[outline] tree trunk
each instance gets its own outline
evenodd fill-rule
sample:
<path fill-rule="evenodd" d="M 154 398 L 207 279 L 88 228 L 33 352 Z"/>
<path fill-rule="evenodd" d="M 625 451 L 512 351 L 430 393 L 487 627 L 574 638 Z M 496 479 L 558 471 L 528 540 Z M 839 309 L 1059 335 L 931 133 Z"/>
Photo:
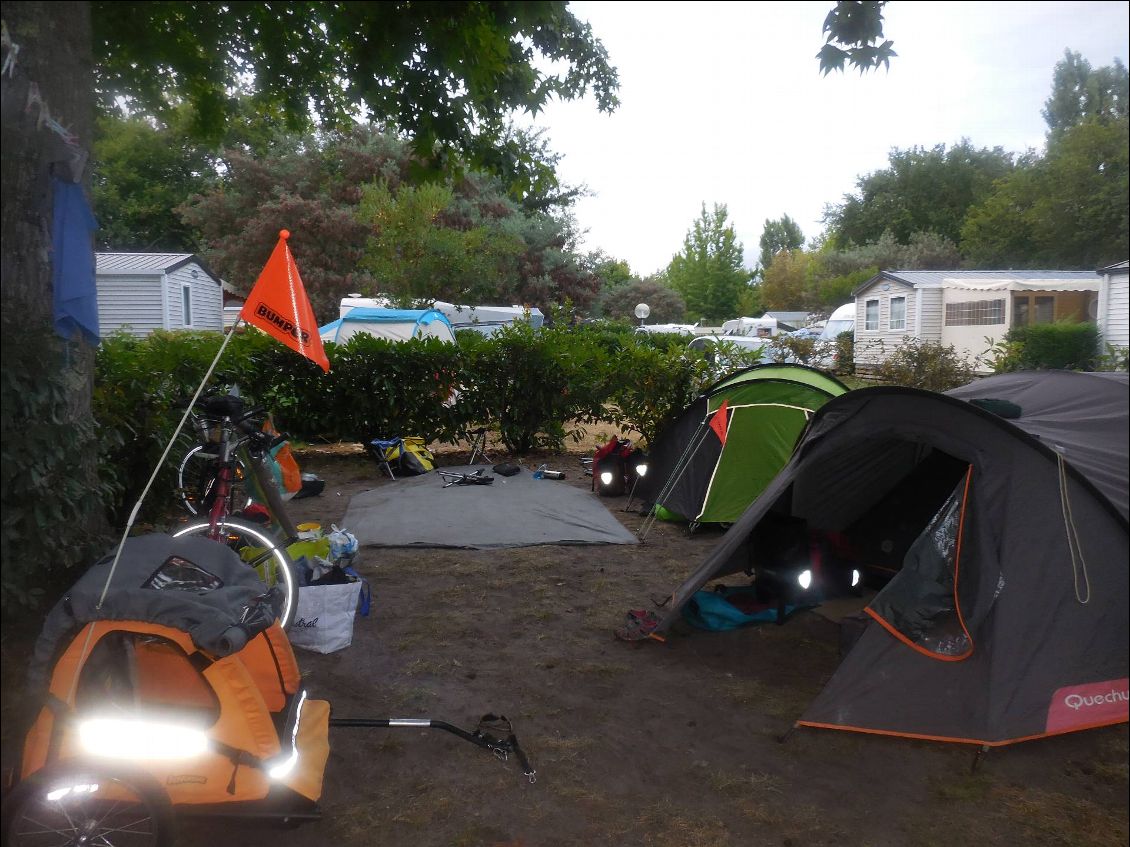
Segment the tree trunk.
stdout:
<path fill-rule="evenodd" d="M 0 222 L 3 236 L 0 251 L 0 316 L 3 320 L 5 391 L 4 408 L 4 482 L 31 480 L 22 493 L 5 484 L 4 548 L 27 545 L 27 529 L 12 529 L 7 518 L 8 506 L 48 514 L 69 514 L 60 526 L 39 526 L 41 534 L 88 540 L 97 529 L 99 510 L 88 505 L 76 510 L 57 507 L 59 499 L 80 500 L 62 491 L 78 478 L 84 498 L 94 499 L 97 490 L 96 455 L 90 444 L 94 349 L 82 340 L 64 342 L 53 334 L 52 247 L 52 177 L 81 182 L 89 192 L 89 172 L 85 165 L 92 145 L 94 108 L 91 16 L 88 2 L 5 2 L 0 13 L 5 27 L 5 69 L 0 81 L 3 156 L 0 160 Z M 46 386 L 40 403 L 23 399 L 36 384 Z M 55 420 L 18 420 L 18 415 L 36 416 L 36 409 L 46 409 Z M 76 433 L 69 445 L 66 437 L 44 436 L 53 432 Z M 73 557 L 86 555 L 81 543 L 71 545 Z M 6 589 L 14 567 L 4 561 Z M 11 391 L 21 402 L 9 404 Z"/>

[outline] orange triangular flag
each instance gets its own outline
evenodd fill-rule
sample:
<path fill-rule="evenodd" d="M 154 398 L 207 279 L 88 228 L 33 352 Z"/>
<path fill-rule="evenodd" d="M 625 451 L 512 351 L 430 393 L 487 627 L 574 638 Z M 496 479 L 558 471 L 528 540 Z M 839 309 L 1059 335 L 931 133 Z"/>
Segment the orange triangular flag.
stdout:
<path fill-rule="evenodd" d="M 295 262 L 287 244 L 289 231 L 281 230 L 277 245 L 252 289 L 240 314 L 240 318 L 268 333 L 295 351 L 318 364 L 328 373 L 330 366 L 324 351 L 313 310 L 304 288 Z"/>
<path fill-rule="evenodd" d="M 723 445 L 725 444 L 728 425 L 727 415 L 728 411 L 728 400 L 724 399 L 708 425 L 715 433 Z"/>

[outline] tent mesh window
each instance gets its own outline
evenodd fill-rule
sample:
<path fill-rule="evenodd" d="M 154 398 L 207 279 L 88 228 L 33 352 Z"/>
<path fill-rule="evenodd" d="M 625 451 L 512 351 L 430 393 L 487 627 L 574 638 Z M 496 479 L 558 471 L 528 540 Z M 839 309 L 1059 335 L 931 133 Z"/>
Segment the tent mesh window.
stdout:
<path fill-rule="evenodd" d="M 902 567 L 871 605 L 870 612 L 905 641 L 923 651 L 941 658 L 963 658 L 971 653 L 973 645 L 962 620 L 957 598 L 957 585 L 966 485 L 962 480 L 906 553 Z"/>

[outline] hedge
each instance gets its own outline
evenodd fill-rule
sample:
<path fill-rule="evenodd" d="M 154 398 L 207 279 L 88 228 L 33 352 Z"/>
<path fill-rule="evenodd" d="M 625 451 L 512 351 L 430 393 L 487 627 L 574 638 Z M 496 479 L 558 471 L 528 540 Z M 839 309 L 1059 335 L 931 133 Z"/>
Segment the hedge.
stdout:
<path fill-rule="evenodd" d="M 342 345 L 325 345 L 332 369 L 327 373 L 256 330 L 240 333 L 232 339 L 211 382 L 213 386 L 237 384 L 244 396 L 270 410 L 279 429 L 304 442 L 358 441 L 409 434 L 450 442 L 467 438 L 469 430 L 484 424 L 498 432 L 507 450 L 520 455 L 536 449 L 559 450 L 569 438 L 580 440 L 586 428 L 600 420 L 653 439 L 665 423 L 691 402 L 709 378 L 704 361 L 684 355 L 686 339 L 633 333 L 630 326 L 552 327 L 536 331 L 518 324 L 489 337 L 462 331 L 455 346 L 434 339 L 397 343 L 361 334 Z M 142 339 L 120 334 L 104 340 L 97 357 L 94 404 L 103 474 L 116 492 L 108 506 L 112 523 L 119 526 L 158 460 L 184 409 L 222 341 L 216 333 L 158 332 Z M 188 447 L 186 439 L 170 453 L 145 514 L 152 516 L 165 507 L 174 484 L 175 463 Z"/>

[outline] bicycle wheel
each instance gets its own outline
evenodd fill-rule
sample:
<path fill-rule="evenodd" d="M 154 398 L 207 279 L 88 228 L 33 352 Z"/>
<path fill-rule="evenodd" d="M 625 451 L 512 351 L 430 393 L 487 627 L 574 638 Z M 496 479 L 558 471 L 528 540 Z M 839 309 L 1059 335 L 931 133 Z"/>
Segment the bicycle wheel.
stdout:
<path fill-rule="evenodd" d="M 279 545 L 273 537 L 263 528 L 240 521 L 228 519 L 220 524 L 221 540 L 238 552 L 248 548 L 253 548 L 261 551 L 248 561 L 248 565 L 256 569 L 268 587 L 279 586 L 284 594 L 284 606 L 279 619 L 284 629 L 288 628 L 293 621 L 296 610 L 299 587 L 297 568 L 284 547 Z M 173 533 L 173 537 L 192 535 L 207 536 L 211 528 L 210 521 L 199 521 L 190 524 Z"/>
<path fill-rule="evenodd" d="M 212 446 L 196 445 L 187 451 L 178 466 L 176 494 L 179 502 L 184 509 L 194 516 L 207 514 L 211 507 L 216 480 L 216 464 L 217 456 Z M 241 464 L 237 464 L 232 485 L 231 503 L 233 509 L 246 508 L 254 501 L 246 492 L 243 482 L 245 472 Z"/>
<path fill-rule="evenodd" d="M 78 762 L 65 762 L 39 772 L 19 784 L 3 802 L 3 843 L 12 847 L 64 847 L 68 845 L 102 845 L 106 847 L 163 847 L 172 841 L 172 810 L 167 797 L 150 775 L 132 769 Z"/>

